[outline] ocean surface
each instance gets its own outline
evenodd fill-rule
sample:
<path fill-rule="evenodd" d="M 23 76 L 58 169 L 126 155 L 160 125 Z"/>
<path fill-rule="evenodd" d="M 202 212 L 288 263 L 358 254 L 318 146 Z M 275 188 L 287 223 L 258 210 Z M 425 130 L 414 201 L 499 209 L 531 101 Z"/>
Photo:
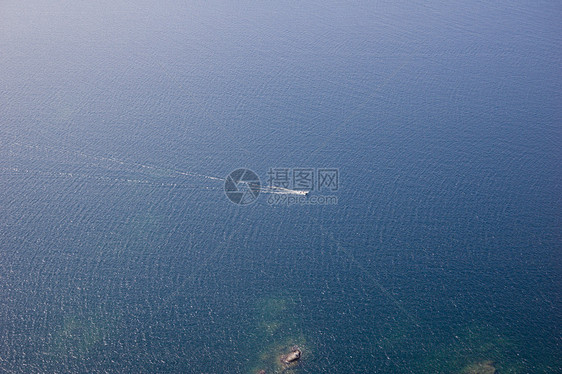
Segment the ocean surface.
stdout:
<path fill-rule="evenodd" d="M 253 373 L 470 373 L 494 366 L 498 373 L 562 373 L 562 5 L 555 1 L 445 1 L 339 2 L 105 1 L 5 1 L 0 2 L 0 373 Z M 236 168 L 250 168 L 266 186 L 271 168 L 337 169 L 338 191 L 313 189 L 311 196 L 296 203 L 272 203 L 271 197 L 298 196 L 264 191 L 250 204 L 233 204 L 224 192 L 225 177 Z M 300 347 L 303 356 L 293 367 L 283 367 L 279 358 L 295 345 Z M 311 204 L 312 197 L 335 196 L 331 204 Z"/>

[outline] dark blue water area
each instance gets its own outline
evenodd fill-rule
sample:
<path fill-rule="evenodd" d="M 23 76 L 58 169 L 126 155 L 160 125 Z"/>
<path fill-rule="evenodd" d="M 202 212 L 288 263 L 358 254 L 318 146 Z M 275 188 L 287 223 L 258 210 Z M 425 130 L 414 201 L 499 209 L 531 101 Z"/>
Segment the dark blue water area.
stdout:
<path fill-rule="evenodd" d="M 88 4 L 61 1 L 49 5 L 31 1 L 0 4 L 0 372 L 258 373 L 422 373 L 473 373 L 494 367 L 501 373 L 561 372 L 561 175 L 562 149 L 560 5 L 549 2 L 431 2 L 340 4 L 333 2 L 289 4 L 105 2 Z M 243 207 L 230 202 L 224 192 L 224 177 L 239 167 L 252 169 L 265 185 L 269 168 L 338 168 L 338 191 L 313 191 L 312 196 L 336 196 L 337 205 L 271 204 L 273 194 L 263 191 L 254 203 Z M 294 345 L 301 347 L 304 356 L 295 367 L 284 368 L 279 358 Z"/>

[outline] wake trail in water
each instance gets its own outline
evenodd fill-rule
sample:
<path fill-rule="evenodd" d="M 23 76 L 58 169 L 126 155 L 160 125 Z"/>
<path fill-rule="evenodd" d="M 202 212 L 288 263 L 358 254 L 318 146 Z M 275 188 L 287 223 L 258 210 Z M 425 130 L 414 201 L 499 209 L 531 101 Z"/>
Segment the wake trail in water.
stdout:
<path fill-rule="evenodd" d="M 300 195 L 305 196 L 308 192 L 309 191 L 295 190 L 289 189 L 281 187 L 271 186 L 267 186 L 269 187 L 264 187 L 260 189 L 261 194 L 262 193 L 277 194 L 283 194 L 283 195 L 287 194 L 292 195 Z"/>
<path fill-rule="evenodd" d="M 111 163 L 116 165 L 120 165 L 126 167 L 133 167 L 137 169 L 144 169 L 159 172 L 184 176 L 196 177 L 211 180 L 223 181 L 226 179 L 189 171 L 183 171 L 146 164 L 132 161 L 128 161 L 113 157 L 95 155 L 84 152 L 68 149 L 61 147 L 55 147 L 32 145 L 25 144 L 14 141 L 13 145 L 24 148 L 31 149 L 54 152 L 81 157 L 93 160 Z"/>
<path fill-rule="evenodd" d="M 137 171 L 143 169 L 154 172 L 202 179 L 224 183 L 227 179 L 219 177 L 190 171 L 184 171 L 156 166 L 148 164 L 125 160 L 114 157 L 94 155 L 89 153 L 74 150 L 61 147 L 53 147 L 24 144 L 19 142 L 14 142 L 13 145 L 23 148 L 52 152 L 70 155 L 126 167 L 133 168 Z M 265 194 L 299 195 L 304 196 L 309 191 L 294 190 L 278 186 L 259 186 L 259 192 Z M 92 177 L 86 174 L 74 172 L 57 172 L 57 175 L 69 177 Z M 114 181 L 144 184 L 152 184 L 147 180 L 118 178 Z M 0 169 L 4 171 L 32 173 L 34 171 L 26 168 L 11 167 Z M 174 183 L 162 183 L 161 186 L 178 186 Z M 104 177 L 95 177 L 95 179 L 105 180 L 109 180 L 112 178 Z M 201 189 L 209 189 L 202 186 Z M 39 170 L 34 172 L 41 173 Z"/>

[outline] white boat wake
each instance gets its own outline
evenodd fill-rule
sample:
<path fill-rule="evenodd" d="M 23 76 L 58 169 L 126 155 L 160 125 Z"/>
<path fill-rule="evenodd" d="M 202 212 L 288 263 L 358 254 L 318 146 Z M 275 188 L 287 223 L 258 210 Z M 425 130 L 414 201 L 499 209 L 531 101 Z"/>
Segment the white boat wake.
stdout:
<path fill-rule="evenodd" d="M 142 169 L 161 174 L 187 176 L 185 177 L 200 178 L 224 183 L 227 179 L 219 177 L 188 171 L 183 171 L 120 159 L 110 156 L 101 156 L 62 147 L 53 147 L 24 144 L 17 141 L 12 143 L 13 146 L 34 150 L 51 152 L 93 160 L 103 163 L 107 163 L 137 170 Z M 131 178 L 114 178 L 99 176 L 94 176 L 83 173 L 74 172 L 70 171 L 61 171 L 54 173 L 60 176 L 90 178 L 119 182 L 123 182 L 145 184 L 152 184 L 153 182 L 147 179 Z M 265 194 L 295 195 L 306 196 L 309 191 L 295 190 L 278 186 L 259 186 L 259 192 Z M 41 174 L 49 172 L 16 167 L 6 168 L 1 168 L 2 172 L 37 173 Z M 163 182 L 161 186 L 180 186 L 176 183 Z"/>
<path fill-rule="evenodd" d="M 272 186 L 268 186 L 261 189 L 260 192 L 274 194 L 281 194 L 298 195 L 305 196 L 307 195 L 309 191 L 295 190 L 285 188 L 281 187 Z"/>

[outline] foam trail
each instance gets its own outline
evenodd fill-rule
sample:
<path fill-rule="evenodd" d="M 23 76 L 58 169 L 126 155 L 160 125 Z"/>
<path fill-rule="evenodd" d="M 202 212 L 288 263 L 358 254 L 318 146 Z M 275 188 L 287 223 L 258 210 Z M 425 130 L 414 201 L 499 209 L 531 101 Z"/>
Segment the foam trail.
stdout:
<path fill-rule="evenodd" d="M 102 176 L 97 176 L 76 172 L 56 172 L 37 170 L 15 167 L 0 167 L 0 173 L 41 175 L 56 178 L 56 177 L 77 179 L 90 180 L 95 180 L 103 182 L 137 184 L 167 187 L 180 187 L 183 185 L 176 183 L 154 182 L 146 179 L 130 178 L 118 178 Z"/>
<path fill-rule="evenodd" d="M 227 179 L 194 172 L 186 171 L 182 171 L 145 164 L 132 161 L 123 160 L 113 157 L 100 156 L 61 147 L 54 147 L 23 144 L 19 142 L 14 142 L 11 144 L 21 147 L 31 149 L 43 150 L 78 156 L 98 161 L 107 162 L 126 167 L 132 167 L 159 172 L 165 172 L 171 174 L 199 178 L 221 182 L 225 182 Z M 296 190 L 275 186 L 260 187 L 260 193 L 269 194 L 281 194 L 298 195 L 305 196 L 309 191 Z M 149 184 L 151 182 L 144 180 L 128 180 L 129 182 Z M 61 174 L 65 174 L 72 177 L 72 173 L 58 173 Z M 27 173 L 31 172 L 30 170 L 26 170 Z M 81 176 L 86 177 L 86 175 Z"/>
<path fill-rule="evenodd" d="M 305 196 L 308 192 L 309 191 L 294 190 L 281 187 L 270 186 L 265 188 L 260 189 L 260 192 L 274 194 L 286 194 L 301 195 Z"/>
<path fill-rule="evenodd" d="M 141 168 L 149 170 L 165 172 L 178 175 L 202 178 L 211 180 L 224 181 L 226 179 L 193 172 L 180 171 L 172 169 L 154 166 L 148 164 L 144 164 L 131 161 L 127 161 L 112 157 L 97 156 L 83 152 L 68 149 L 60 147 L 54 147 L 31 145 L 23 144 L 18 142 L 14 142 L 13 145 L 30 149 L 44 150 L 79 156 L 99 161 L 108 162 L 119 165 L 133 167 Z"/>

